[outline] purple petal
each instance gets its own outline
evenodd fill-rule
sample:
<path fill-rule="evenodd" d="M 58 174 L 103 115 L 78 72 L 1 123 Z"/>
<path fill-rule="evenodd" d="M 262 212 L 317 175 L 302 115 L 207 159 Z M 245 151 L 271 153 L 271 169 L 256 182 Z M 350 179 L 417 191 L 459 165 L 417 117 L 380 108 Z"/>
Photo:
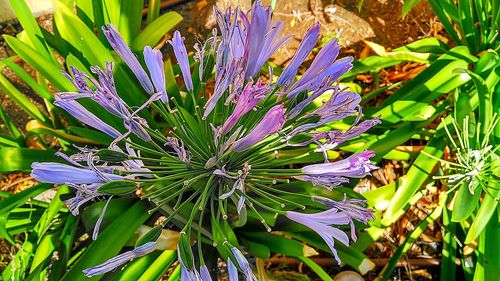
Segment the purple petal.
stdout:
<path fill-rule="evenodd" d="M 150 74 L 151 79 L 157 92 L 162 92 L 161 100 L 164 102 L 168 102 L 168 98 L 167 93 L 165 86 L 165 73 L 163 67 L 163 60 L 161 51 L 157 49 L 152 49 L 150 46 L 146 46 L 143 51 L 144 55 L 145 62 Z"/>
<path fill-rule="evenodd" d="M 174 51 L 175 56 L 180 67 L 186 87 L 190 91 L 194 90 L 193 84 L 191 76 L 189 61 L 185 45 L 184 44 L 184 39 L 181 35 L 179 31 L 175 31 L 172 40 L 169 40 L 169 42 L 172 46 Z"/>
<path fill-rule="evenodd" d="M 143 256 L 148 254 L 154 251 L 157 246 L 155 242 L 148 242 L 138 247 L 133 250 L 125 252 L 108 260 L 101 264 L 84 270 L 83 271 L 86 277 L 91 277 L 97 275 L 101 275 L 111 271 L 135 258 Z"/>
<path fill-rule="evenodd" d="M 32 169 L 31 176 L 41 182 L 57 184 L 82 184 L 103 183 L 109 180 L 120 180 L 124 178 L 119 175 L 104 173 L 99 173 L 94 170 L 76 167 L 60 163 L 48 162 L 41 163 L 35 162 L 31 165 Z"/>
<path fill-rule="evenodd" d="M 278 104 L 269 110 L 260 122 L 256 126 L 253 130 L 244 137 L 234 143 L 233 151 L 240 152 L 246 150 L 266 137 L 275 133 L 281 130 L 286 121 L 285 116 L 285 111 L 284 104 Z"/>
<path fill-rule="evenodd" d="M 318 176 L 325 177 L 330 176 L 337 177 L 341 176 L 345 177 L 349 177 L 360 178 L 370 174 L 370 170 L 371 171 L 379 168 L 370 163 L 369 159 L 375 155 L 373 151 L 365 151 L 360 153 L 352 155 L 346 159 L 338 161 L 331 163 L 315 164 L 306 166 L 302 168 L 302 172 L 307 175 L 314 176 Z"/>
<path fill-rule="evenodd" d="M 153 86 L 148 76 L 139 62 L 136 56 L 132 52 L 118 32 L 115 27 L 111 24 L 110 24 L 102 28 L 105 36 L 112 47 L 129 67 L 137 78 L 144 89 L 144 90 L 150 94 L 154 92 Z"/>
<path fill-rule="evenodd" d="M 107 201 L 101 212 L 101 213 L 94 227 L 92 238 L 94 240 L 96 240 L 99 233 L 100 226 L 102 222 L 107 208 L 113 196 L 110 196 Z"/>
<path fill-rule="evenodd" d="M 83 123 L 100 131 L 114 138 L 116 138 L 121 135 L 121 133 L 100 119 L 76 101 L 72 100 L 61 100 L 57 94 L 54 104 L 62 108 L 74 117 Z"/>
<path fill-rule="evenodd" d="M 315 23 L 312 27 L 309 28 L 307 32 L 304 36 L 294 56 L 281 74 L 278 80 L 278 84 L 283 86 L 288 87 L 293 81 L 300 66 L 304 61 L 310 53 L 314 47 L 319 36 L 320 27 L 319 23 Z"/>
<path fill-rule="evenodd" d="M 244 256 L 236 247 L 231 247 L 231 251 L 235 257 L 238 264 L 245 276 L 247 281 L 258 281 L 257 277 L 254 274 L 247 259 Z"/>
<path fill-rule="evenodd" d="M 209 271 L 206 265 L 203 265 L 200 269 L 200 273 L 201 281 L 212 281 L 212 279 L 210 275 Z"/>
<path fill-rule="evenodd" d="M 232 259 L 228 258 L 227 265 L 228 267 L 229 281 L 239 281 L 238 276 L 238 270 L 231 260 Z"/>
<path fill-rule="evenodd" d="M 228 133 L 234 126 L 240 118 L 250 111 L 257 105 L 259 101 L 265 98 L 266 94 L 270 92 L 270 88 L 269 85 L 259 80 L 254 86 L 251 80 L 247 85 L 246 85 L 238 99 L 235 107 L 232 113 L 223 125 L 221 133 L 224 134 Z"/>

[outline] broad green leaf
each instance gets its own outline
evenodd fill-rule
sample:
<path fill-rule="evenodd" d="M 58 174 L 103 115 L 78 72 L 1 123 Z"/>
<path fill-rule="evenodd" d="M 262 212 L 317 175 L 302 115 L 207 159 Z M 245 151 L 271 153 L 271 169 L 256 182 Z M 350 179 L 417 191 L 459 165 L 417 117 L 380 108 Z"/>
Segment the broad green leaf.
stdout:
<path fill-rule="evenodd" d="M 454 75 L 453 71 L 458 68 L 467 67 L 467 62 L 460 60 L 456 61 L 452 61 L 443 65 L 436 63 L 432 64 L 429 68 L 417 76 L 412 83 L 416 80 L 422 83 L 413 88 L 409 87 L 410 82 L 393 94 L 399 97 L 399 99 L 387 99 L 384 103 L 385 106 L 370 116 L 380 116 L 383 121 L 392 123 L 396 123 L 409 116 L 419 114 L 419 110 L 443 95 L 460 86 L 469 81 L 470 76 L 466 75 Z"/>
<path fill-rule="evenodd" d="M 58 62 L 52 55 L 45 41 L 42 33 L 40 28 L 37 23 L 35 18 L 32 14 L 30 9 L 24 0 L 9 0 L 10 4 L 16 15 L 18 20 L 26 32 L 26 34 L 34 48 L 38 51 L 40 55 L 54 63 Z"/>
<path fill-rule="evenodd" d="M 10 133 L 13 138 L 20 142 L 22 141 L 23 136 L 21 132 L 17 127 L 10 119 L 7 115 L 3 108 L 3 107 L 0 106 L 0 118 L 3 122 L 5 126 Z"/>
<path fill-rule="evenodd" d="M 74 126 L 70 126 L 66 128 L 71 132 L 79 136 L 96 144 L 107 145 L 108 145 L 114 140 L 109 136 L 101 132 L 91 129 L 80 127 Z"/>
<path fill-rule="evenodd" d="M 457 245 L 457 241 L 455 240 L 456 234 L 456 224 L 451 222 L 450 217 L 450 211 L 444 208 L 443 215 L 443 226 L 444 224 L 443 233 L 443 243 L 442 256 L 440 276 L 440 280 L 455 280 L 457 266 L 455 261 L 456 259 Z"/>
<path fill-rule="evenodd" d="M 83 281 L 100 280 L 103 276 L 96 276 L 89 278 L 84 276 L 82 270 L 95 266 L 118 254 L 121 249 L 134 233 L 137 229 L 149 216 L 148 209 L 145 203 L 141 201 L 138 201 L 117 218 L 107 227 L 101 232 L 96 240 L 92 242 L 84 253 L 65 275 L 62 277 L 61 281 Z"/>
<path fill-rule="evenodd" d="M 55 10 L 54 11 L 54 21 L 62 38 L 69 42 L 70 44 L 81 52 L 83 58 L 91 65 L 96 65 L 104 68 L 106 61 L 113 62 L 114 60 L 109 51 L 99 40 L 95 35 L 93 31 L 88 28 L 83 22 L 64 5 L 58 1 L 54 1 Z M 64 24 L 69 22 L 72 24 Z"/>
<path fill-rule="evenodd" d="M 22 191 L 7 198 L 1 201 L 0 202 L 0 215 L 6 215 L 14 209 L 23 205 L 30 199 L 43 192 L 51 188 L 54 185 L 42 183 L 35 186 Z"/>
<path fill-rule="evenodd" d="M 458 188 L 453 205 L 452 215 L 451 217 L 451 221 L 456 222 L 460 222 L 466 220 L 474 211 L 478 205 L 482 192 L 479 188 L 474 194 L 471 194 L 467 183 L 463 182 Z"/>
<path fill-rule="evenodd" d="M 141 52 L 145 46 L 155 46 L 159 42 L 162 37 L 182 20 L 182 17 L 178 13 L 174 12 L 167 12 L 149 24 L 131 43 L 131 47 L 134 52 Z"/>
<path fill-rule="evenodd" d="M 34 162 L 62 162 L 61 158 L 54 155 L 55 151 L 51 150 L 43 150 L 23 148 L 4 147 L 0 149 L 0 172 L 25 171 L 31 171 L 31 164 Z"/>
<path fill-rule="evenodd" d="M 484 280 L 494 280 L 500 276 L 500 242 L 498 238 L 500 234 L 500 228 L 496 220 L 490 220 L 485 229 L 485 237 L 484 242 L 486 247 L 485 248 L 483 257 L 484 267 Z"/>
<path fill-rule="evenodd" d="M 158 18 L 160 13 L 160 0 L 150 0 L 148 3 L 148 9 L 147 14 L 146 25 L 148 25 Z"/>
<path fill-rule="evenodd" d="M 22 93 L 2 74 L 0 72 L 0 88 L 20 107 L 31 117 L 41 122 L 47 122 L 47 116 L 44 114 Z"/>
<path fill-rule="evenodd" d="M 276 253 L 280 253 L 285 255 L 294 257 L 305 256 L 309 256 L 310 248 L 304 244 L 296 240 L 284 237 L 284 236 L 263 232 L 244 232 L 241 234 L 245 235 L 248 240 L 254 241 L 260 244 L 267 246 L 272 252 Z"/>
<path fill-rule="evenodd" d="M 402 10 L 402 17 L 405 18 L 408 13 L 421 1 L 419 0 L 404 0 Z"/>
<path fill-rule="evenodd" d="M 58 89 L 62 91 L 71 91 L 75 90 L 73 85 L 61 72 L 60 66 L 53 63 L 38 53 L 38 51 L 30 47 L 16 38 L 8 35 L 4 35 L 4 38 L 9 46 L 25 61 L 36 70 L 38 71 L 54 85 Z"/>
<path fill-rule="evenodd" d="M 35 120 L 30 120 L 26 125 L 26 129 L 28 132 L 40 134 L 45 134 L 54 136 L 65 140 L 77 143 L 93 144 L 97 144 L 94 141 L 80 137 L 68 134 L 69 133 L 64 132 L 64 130 L 60 130 L 51 128 Z"/>
<path fill-rule="evenodd" d="M 138 280 L 142 275 L 149 267 L 159 256 L 161 252 L 159 251 L 155 251 L 147 255 L 133 260 L 126 265 L 124 269 L 118 272 L 112 276 L 111 280 L 115 281 L 119 281 Z"/>
<path fill-rule="evenodd" d="M 141 29 L 142 15 L 142 10 L 144 6 L 144 0 L 121 0 L 120 2 L 119 27 L 119 31 L 122 36 L 128 45 L 133 39 L 137 37 Z"/>
<path fill-rule="evenodd" d="M 38 82 L 28 73 L 21 67 L 17 64 L 8 59 L 3 60 L 3 62 L 20 78 L 27 84 L 41 97 L 51 102 L 55 99 L 54 98 L 52 94 L 51 94 L 49 90 L 38 84 Z"/>
<path fill-rule="evenodd" d="M 121 197 L 123 198 L 113 198 L 108 205 L 101 224 L 101 229 L 105 228 L 131 207 L 134 202 L 129 198 Z M 101 214 L 105 204 L 106 204 L 106 201 L 99 201 L 88 206 L 83 209 L 81 219 L 84 226 L 87 231 L 90 232 L 92 231 L 97 221 Z"/>
<path fill-rule="evenodd" d="M 137 280 L 139 281 L 160 280 L 160 279 L 170 267 L 177 258 L 177 252 L 173 250 L 165 250 L 150 266 Z"/>
<path fill-rule="evenodd" d="M 81 19 L 86 25 L 89 29 L 93 30 L 94 28 L 94 16 L 93 1 L 89 0 L 75 0 L 75 5 L 77 17 Z"/>
<path fill-rule="evenodd" d="M 492 180 L 490 183 L 489 193 L 486 193 L 481 205 L 473 222 L 469 229 L 464 243 L 467 244 L 472 243 L 483 231 L 488 223 L 491 219 L 495 211 L 498 204 L 497 198 L 492 197 L 498 195 L 499 191 L 497 188 L 494 188 L 494 184 Z"/>
<path fill-rule="evenodd" d="M 401 185 L 400 185 L 390 203 L 388 208 L 384 214 L 383 218 L 386 222 L 385 225 L 393 224 L 398 218 L 397 213 L 407 204 L 410 199 L 419 189 L 432 172 L 434 168 L 438 163 L 438 159 L 442 157 L 444 148 L 446 143 L 442 137 L 434 137 L 426 146 L 424 149 L 425 154 L 421 153 L 413 163 Z M 432 155 L 436 158 L 432 158 L 427 155 Z"/>

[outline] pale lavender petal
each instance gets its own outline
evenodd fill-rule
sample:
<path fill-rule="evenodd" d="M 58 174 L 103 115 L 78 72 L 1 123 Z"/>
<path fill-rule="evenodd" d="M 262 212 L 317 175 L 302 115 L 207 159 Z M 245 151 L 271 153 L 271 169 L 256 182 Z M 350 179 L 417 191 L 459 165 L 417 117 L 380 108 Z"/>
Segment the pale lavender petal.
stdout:
<path fill-rule="evenodd" d="M 320 27 L 319 23 L 315 23 L 312 27 L 309 28 L 307 32 L 304 36 L 295 54 L 289 63 L 285 68 L 281 74 L 278 80 L 278 84 L 287 87 L 292 83 L 300 66 L 304 61 L 310 53 L 316 44 L 317 40 L 319 36 Z"/>
<path fill-rule="evenodd" d="M 232 247 L 231 250 L 240 268 L 245 276 L 247 281 L 258 281 L 257 277 L 255 275 L 252 270 L 248 261 L 244 256 L 236 247 Z"/>
<path fill-rule="evenodd" d="M 345 198 L 341 201 L 337 201 L 327 198 L 323 197 L 313 196 L 313 200 L 323 205 L 331 208 L 335 208 L 342 211 L 348 216 L 352 218 L 366 224 L 370 219 L 374 219 L 373 210 L 368 209 L 363 206 L 366 202 L 366 200 L 354 199 L 347 199 Z"/>
<path fill-rule="evenodd" d="M 228 133 L 236 124 L 240 118 L 253 109 L 257 105 L 259 101 L 265 98 L 266 94 L 270 92 L 270 88 L 269 85 L 260 80 L 254 85 L 251 81 L 246 85 L 238 99 L 235 107 L 232 113 L 223 125 L 221 133 L 224 134 Z"/>
<path fill-rule="evenodd" d="M 139 62 L 136 56 L 132 52 L 118 32 L 115 27 L 111 24 L 110 24 L 102 28 L 105 36 L 112 47 L 129 67 L 137 78 L 145 91 L 151 94 L 154 92 L 153 86 L 148 76 Z"/>
<path fill-rule="evenodd" d="M 210 275 L 209 271 L 206 265 L 203 265 L 200 269 L 200 276 L 202 281 L 212 281 L 212 279 Z"/>
<path fill-rule="evenodd" d="M 176 59 L 181 69 L 186 88 L 190 91 L 194 90 L 191 74 L 190 68 L 189 61 L 185 45 L 184 44 L 184 39 L 181 35 L 179 31 L 175 31 L 172 40 L 169 40 L 169 43 L 172 45 Z"/>
<path fill-rule="evenodd" d="M 94 240 L 96 240 L 99 233 L 100 226 L 102 222 L 107 208 L 113 196 L 110 196 L 107 201 L 103 208 L 99 217 L 94 227 L 92 238 Z"/>
<path fill-rule="evenodd" d="M 35 162 L 31 165 L 32 169 L 31 176 L 41 182 L 57 184 L 65 184 L 69 183 L 74 184 L 82 184 L 103 183 L 109 180 L 120 180 L 124 178 L 119 175 L 104 173 L 99 173 L 94 170 L 71 166 L 66 164 L 51 162 L 45 162 L 41 163 Z"/>
<path fill-rule="evenodd" d="M 229 281 L 239 281 L 238 276 L 238 270 L 229 257 L 227 263 L 228 269 Z"/>
<path fill-rule="evenodd" d="M 244 137 L 234 143 L 233 151 L 239 152 L 243 151 L 251 147 L 262 140 L 266 137 L 275 133 L 281 130 L 286 121 L 285 116 L 285 111 L 284 104 L 278 104 L 269 110 L 260 122 L 256 125 L 254 129 Z"/>
<path fill-rule="evenodd" d="M 337 212 L 335 208 L 318 213 L 311 214 L 307 214 L 290 211 L 288 211 L 286 215 L 289 219 L 308 227 L 319 235 L 323 239 L 330 249 L 335 258 L 340 265 L 341 261 L 334 246 L 334 238 L 347 246 L 349 245 L 349 239 L 346 233 L 336 227 L 330 226 L 333 224 L 345 225 L 350 223 L 349 218 L 345 214 Z"/>
<path fill-rule="evenodd" d="M 86 277 L 90 277 L 104 274 L 111 271 L 135 258 L 143 256 L 148 254 L 152 252 L 156 249 L 157 244 L 154 242 L 148 242 L 138 247 L 133 250 L 125 252 L 119 255 L 114 257 L 99 265 L 83 270 Z"/>
<path fill-rule="evenodd" d="M 71 198 L 64 201 L 64 203 L 68 205 L 68 208 L 73 215 L 75 216 L 79 215 L 79 208 L 88 202 L 98 198 L 104 196 L 105 194 L 95 191 L 103 184 L 101 183 L 97 183 L 99 184 L 81 185 L 67 184 L 71 187 L 75 189 L 75 196 Z"/>
<path fill-rule="evenodd" d="M 161 92 L 162 93 L 161 97 L 161 101 L 168 102 L 168 99 L 165 82 L 165 73 L 163 67 L 163 59 L 161 51 L 155 48 L 153 49 L 149 46 L 144 47 L 144 56 L 145 62 L 150 74 L 151 79 L 157 92 Z"/>
<path fill-rule="evenodd" d="M 316 164 L 306 166 L 302 168 L 302 172 L 307 175 L 314 176 L 329 177 L 327 176 L 339 177 L 337 176 L 360 178 L 370 174 L 371 170 L 378 169 L 378 167 L 370 163 L 369 159 L 375 155 L 373 151 L 368 150 L 360 153 L 354 154 L 347 158 L 346 159 L 330 163 Z"/>
<path fill-rule="evenodd" d="M 62 108 L 74 117 L 83 123 L 100 131 L 114 138 L 115 138 L 121 135 L 121 133 L 100 119 L 76 101 L 72 100 L 65 100 L 59 99 L 56 94 L 56 99 L 54 102 L 55 105 Z"/>

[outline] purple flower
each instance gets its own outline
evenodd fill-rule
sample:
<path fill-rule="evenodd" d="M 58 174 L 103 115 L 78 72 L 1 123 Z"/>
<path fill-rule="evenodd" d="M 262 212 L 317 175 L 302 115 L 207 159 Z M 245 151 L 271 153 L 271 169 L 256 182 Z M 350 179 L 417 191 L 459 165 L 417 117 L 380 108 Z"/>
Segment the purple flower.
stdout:
<path fill-rule="evenodd" d="M 189 163 L 191 159 L 192 155 L 185 149 L 184 143 L 180 140 L 174 137 L 167 137 L 167 141 L 169 141 L 164 145 L 167 145 L 174 149 L 179 159 L 180 160 L 186 163 Z"/>
<path fill-rule="evenodd" d="M 133 110 L 120 98 L 116 90 L 112 70 L 114 64 L 107 62 L 105 71 L 97 67 L 91 67 L 92 72 L 98 75 L 98 81 L 88 76 L 88 80 L 97 89 L 93 91 L 87 91 L 80 93 L 58 93 L 56 98 L 61 107 L 68 107 L 69 104 L 76 99 L 88 97 L 95 101 L 109 112 L 114 115 L 124 120 L 124 126 L 128 131 L 124 134 L 120 134 L 114 141 L 111 146 L 128 136 L 131 132 L 146 141 L 150 141 L 151 139 L 145 128 L 149 127 L 148 126 L 147 122 L 142 118 L 138 116 L 138 113 L 154 101 L 165 95 L 161 92 L 153 94 L 143 105 Z M 85 120 L 85 116 L 78 116 Z M 79 84 L 83 83 L 79 80 Z"/>
<path fill-rule="evenodd" d="M 313 196 L 313 200 L 328 207 L 337 209 L 344 213 L 348 217 L 351 228 L 351 237 L 353 241 L 357 240 L 355 229 L 354 220 L 367 224 L 369 220 L 373 220 L 374 218 L 373 210 L 368 209 L 362 206 L 366 203 L 366 200 L 354 199 L 346 199 L 345 195 L 343 201 L 336 201 L 326 198 Z"/>
<path fill-rule="evenodd" d="M 38 181 L 47 183 L 58 184 L 83 184 L 104 183 L 111 180 L 119 180 L 123 179 L 123 176 L 101 171 L 99 168 L 82 168 L 60 163 L 48 162 L 39 163 L 35 161 L 32 165 L 32 169 L 31 176 Z"/>
<path fill-rule="evenodd" d="M 197 271 L 195 270 L 191 270 L 187 269 L 181 262 L 181 273 L 180 280 L 183 281 L 202 281 L 201 277 Z"/>
<path fill-rule="evenodd" d="M 364 121 L 355 126 L 353 126 L 348 130 L 344 132 L 344 131 L 335 130 L 327 132 L 325 136 L 326 142 L 322 146 L 326 149 L 331 149 L 335 148 L 339 145 L 348 140 L 358 136 L 367 131 L 374 126 L 381 123 L 380 117 L 376 117 L 376 118 Z M 322 137 L 322 133 L 318 133 L 319 136 Z M 314 136 L 313 139 L 318 137 Z"/>
<path fill-rule="evenodd" d="M 350 182 L 348 181 L 350 180 L 344 177 L 336 177 L 328 176 L 330 177 L 313 176 L 303 175 L 301 176 L 297 176 L 293 178 L 303 181 L 307 181 L 311 182 L 314 186 L 320 186 L 325 188 L 329 190 L 333 190 L 332 189 L 344 183 Z"/>
<path fill-rule="evenodd" d="M 321 144 L 321 149 L 326 149 L 326 150 L 335 148 L 339 145 L 346 141 L 358 136 L 365 132 L 374 126 L 381 123 L 380 117 L 373 118 L 375 119 L 366 120 L 356 125 L 352 125 L 347 131 L 335 130 L 316 133 L 313 134 L 311 139 L 297 144 L 292 144 L 292 146 L 304 146 L 322 139 L 326 139 L 326 142 Z"/>
<path fill-rule="evenodd" d="M 325 178 L 334 177 L 349 177 L 360 178 L 370 174 L 370 170 L 378 169 L 378 167 L 370 163 L 369 159 L 376 154 L 372 151 L 368 150 L 352 155 L 346 159 L 330 163 L 315 164 L 306 166 L 302 168 L 302 171 L 305 175 L 314 176 Z"/>
<path fill-rule="evenodd" d="M 347 246 L 349 245 L 349 239 L 346 233 L 339 229 L 330 225 L 345 225 L 350 223 L 348 216 L 342 212 L 340 212 L 336 209 L 332 208 L 332 209 L 313 214 L 306 214 L 290 211 L 288 211 L 286 215 L 289 219 L 308 227 L 319 235 L 323 239 L 330 249 L 336 260 L 340 265 L 341 261 L 334 246 L 334 238 Z"/>
<path fill-rule="evenodd" d="M 218 101 L 222 96 L 226 90 L 230 87 L 231 83 L 234 82 L 238 74 L 238 71 L 241 71 L 241 66 L 239 65 L 239 61 L 233 60 L 230 64 L 224 67 L 220 72 L 216 74 L 216 78 L 214 91 L 212 96 L 208 100 L 204 107 L 205 110 L 203 116 L 205 119 L 215 107 Z"/>
<path fill-rule="evenodd" d="M 246 162 L 245 162 L 242 170 L 238 170 L 238 175 L 237 177 L 229 175 L 224 170 L 216 169 L 213 173 L 217 175 L 225 177 L 231 179 L 235 179 L 231 190 L 218 197 L 223 200 L 228 198 L 233 195 L 236 190 L 240 190 L 243 193 L 238 200 L 237 209 L 238 214 L 240 214 L 243 207 L 246 199 L 245 190 L 245 178 L 250 174 L 251 166 Z"/>
<path fill-rule="evenodd" d="M 75 216 L 79 215 L 79 208 L 88 202 L 98 198 L 107 195 L 96 190 L 103 184 L 101 183 L 95 183 L 93 184 L 82 184 L 78 185 L 72 184 L 67 184 L 71 187 L 75 189 L 75 196 L 71 198 L 64 201 L 64 203 L 68 205 L 70 212 Z"/>
<path fill-rule="evenodd" d="M 316 44 L 317 40 L 319 36 L 320 27 L 319 23 L 315 23 L 312 27 L 310 27 L 304 36 L 295 54 L 288 65 L 285 68 L 279 77 L 278 82 L 279 85 L 283 85 L 286 88 L 292 83 L 295 77 L 300 66 L 304 61 L 310 53 Z"/>
<path fill-rule="evenodd" d="M 266 137 L 275 133 L 281 130 L 286 121 L 285 116 L 285 111 L 284 104 L 278 104 L 269 110 L 265 115 L 261 121 L 257 124 L 253 130 L 244 137 L 239 140 L 235 142 L 233 147 L 234 151 L 239 152 L 243 151 L 251 147 Z"/>
<path fill-rule="evenodd" d="M 150 46 L 146 46 L 143 51 L 144 55 L 145 62 L 150 74 L 151 79 L 155 88 L 157 92 L 161 92 L 162 93 L 161 97 L 161 101 L 168 102 L 168 98 L 167 93 L 165 86 L 165 74 L 163 66 L 163 59 L 161 51 L 155 48 L 153 50 Z"/>
<path fill-rule="evenodd" d="M 294 118 L 301 113 L 304 109 L 306 107 L 317 98 L 329 90 L 334 90 L 334 92 L 338 91 L 338 87 L 336 86 L 332 86 L 333 82 L 333 80 L 329 79 L 325 79 L 319 87 L 306 98 L 291 109 L 289 113 L 287 115 L 287 120 L 290 120 Z"/>
<path fill-rule="evenodd" d="M 245 276 L 247 281 L 258 281 L 257 277 L 254 274 L 251 268 L 249 263 L 242 253 L 235 247 L 232 247 L 231 250 L 240 268 Z"/>
<path fill-rule="evenodd" d="M 209 271 L 206 265 L 203 265 L 200 269 L 200 273 L 201 281 L 212 281 L 212 279 L 210 275 Z"/>
<path fill-rule="evenodd" d="M 229 281 L 239 281 L 238 276 L 238 270 L 237 268 L 231 260 L 229 257 L 227 263 L 228 269 Z"/>
<path fill-rule="evenodd" d="M 74 117 L 83 123 L 100 131 L 114 138 L 118 138 L 121 134 L 120 132 L 103 121 L 96 116 L 76 101 L 72 100 L 66 100 L 62 99 L 58 94 L 55 98 L 54 104 L 62 108 Z"/>
<path fill-rule="evenodd" d="M 300 93 L 304 91 L 309 92 L 314 91 L 322 84 L 325 79 L 337 80 L 340 76 L 349 70 L 352 66 L 352 59 L 350 56 L 336 61 L 340 48 L 335 38 L 329 42 L 322 48 L 309 67 L 299 80 L 290 86 L 287 91 L 288 98 L 293 99 Z"/>
<path fill-rule="evenodd" d="M 92 235 L 92 239 L 95 240 L 97 239 L 99 233 L 100 227 L 104 218 L 105 213 L 110 202 L 113 196 L 110 196 L 107 201 L 101 212 L 101 213 L 94 227 L 93 233 Z"/>
<path fill-rule="evenodd" d="M 279 39 L 283 28 L 283 21 L 272 21 L 271 16 L 272 10 L 270 6 L 266 10 L 260 1 L 255 1 L 252 7 L 251 12 L 252 17 L 250 22 L 248 16 L 243 13 L 240 14 L 243 22 L 249 22 L 248 31 L 245 44 L 245 52 L 247 52 L 246 58 L 248 58 L 248 61 L 245 78 L 255 77 L 260 71 L 263 65 L 275 51 L 283 45 L 291 36 L 286 36 Z"/>
<path fill-rule="evenodd" d="M 147 255 L 155 250 L 157 245 L 155 242 L 148 242 L 130 251 L 125 252 L 108 260 L 103 263 L 93 267 L 83 270 L 86 277 L 91 277 L 97 275 L 101 275 L 111 271 L 135 258 Z"/>
<path fill-rule="evenodd" d="M 129 67 L 137 78 L 145 91 L 151 94 L 154 92 L 153 86 L 148 76 L 141 65 L 136 57 L 132 52 L 118 32 L 115 27 L 111 24 L 110 24 L 102 28 L 105 36 L 112 47 Z"/>
<path fill-rule="evenodd" d="M 223 125 L 221 133 L 224 134 L 228 133 L 234 126 L 242 116 L 243 116 L 255 107 L 261 99 L 262 100 L 270 90 L 269 85 L 259 80 L 254 86 L 252 81 L 249 81 L 238 98 L 236 105 L 232 113 Z"/>
<path fill-rule="evenodd" d="M 167 41 L 172 45 L 174 52 L 175 56 L 180 67 L 186 87 L 189 91 L 193 91 L 193 84 L 191 76 L 189 61 L 185 45 L 184 44 L 184 39 L 181 35 L 179 31 L 175 31 L 172 40 Z"/>
<path fill-rule="evenodd" d="M 353 92 L 345 91 L 344 92 L 336 90 L 328 101 L 323 104 L 318 108 L 309 114 L 304 115 L 299 119 L 304 119 L 316 116 L 320 118 L 316 123 L 307 123 L 297 127 L 284 138 L 289 139 L 298 134 L 310 130 L 327 123 L 337 121 L 349 116 L 359 113 L 358 120 L 361 116 L 361 109 L 359 105 L 361 98 L 359 95 Z"/>
<path fill-rule="evenodd" d="M 345 214 L 349 218 L 351 227 L 351 235 L 353 240 L 356 241 L 355 230 L 353 219 L 366 224 L 367 224 L 369 220 L 373 220 L 374 218 L 373 210 L 368 209 L 364 207 L 366 200 L 356 199 L 346 199 L 345 194 L 342 201 L 337 201 L 329 199 L 329 198 L 313 196 L 312 199 L 317 202 L 321 204 L 330 208 L 334 208 L 339 210 Z"/>

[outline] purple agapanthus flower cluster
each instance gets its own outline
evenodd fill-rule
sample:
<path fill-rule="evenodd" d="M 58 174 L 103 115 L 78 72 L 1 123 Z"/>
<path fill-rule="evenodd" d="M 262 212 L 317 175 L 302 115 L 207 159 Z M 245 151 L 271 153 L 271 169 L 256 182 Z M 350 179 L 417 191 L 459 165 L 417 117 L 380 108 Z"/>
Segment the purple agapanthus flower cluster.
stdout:
<path fill-rule="evenodd" d="M 181 229 L 178 250 L 182 280 L 212 280 L 203 258 L 201 245 L 202 237 L 212 241 L 227 262 L 230 280 L 237 280 L 241 274 L 248 280 L 257 280 L 249 263 L 227 231 L 230 224 L 252 213 L 267 231 L 273 231 L 262 213 L 282 215 L 309 228 L 320 236 L 330 248 L 336 260 L 341 262 L 334 245 L 335 240 L 346 245 L 356 238 L 353 220 L 364 223 L 373 218 L 372 212 L 364 207 L 365 201 L 345 198 L 341 201 L 312 196 L 304 203 L 304 193 L 296 198 L 285 188 L 291 179 L 329 190 L 349 182 L 349 178 L 362 178 L 378 167 L 370 163 L 373 151 L 361 151 L 336 162 L 329 158 L 327 151 L 361 135 L 380 122 L 379 118 L 363 121 L 359 95 L 342 87 L 335 81 L 352 67 L 352 57 L 338 58 L 340 47 L 337 40 L 331 40 L 322 47 L 300 78 L 295 78 L 317 44 L 320 34 L 320 24 L 315 24 L 307 31 L 294 56 L 276 78 L 271 67 L 265 75 L 262 71 L 269 59 L 291 36 L 282 36 L 283 22 L 273 20 L 271 8 L 265 8 L 258 0 L 249 11 L 214 9 L 219 30 L 214 29 L 213 36 L 195 46 L 197 71 L 193 71 L 188 52 L 181 35 L 177 30 L 170 41 L 183 81 L 180 98 L 168 97 L 162 53 L 148 46 L 143 49 L 143 65 L 111 24 L 103 28 L 107 40 L 131 71 L 145 92 L 142 105 L 130 107 L 117 90 L 113 73 L 113 63 L 107 61 L 105 69 L 91 67 L 93 76 L 72 67 L 67 75 L 78 91 L 57 93 L 55 103 L 81 122 L 113 138 L 107 148 L 79 148 L 74 155 L 58 154 L 69 163 L 34 163 L 32 175 L 39 181 L 72 186 L 76 194 L 66 202 L 73 214 L 78 215 L 80 207 L 89 202 L 121 195 L 105 191 L 114 182 L 135 183 L 143 197 L 154 204 L 153 210 L 170 210 L 162 226 L 171 221 Z M 158 246 L 152 241 L 84 271 L 88 277 L 109 272 L 130 260 L 153 251 Z M 313 153 L 323 153 L 325 162 L 291 167 L 287 164 L 306 158 Z M 100 119 L 90 107 L 81 105 L 83 100 L 91 101 L 114 117 L 114 121 Z M 348 131 L 332 130 L 328 125 L 346 118 L 354 120 Z M 144 115 L 152 111 L 167 125 L 153 124 Z M 197 241 L 199 251 L 196 262 L 190 245 L 193 240 Z M 95 228 L 93 239 L 97 237 L 102 214 Z M 324 101 L 319 107 L 312 102 L 319 99 Z M 350 228 L 351 240 L 344 229 Z"/>

